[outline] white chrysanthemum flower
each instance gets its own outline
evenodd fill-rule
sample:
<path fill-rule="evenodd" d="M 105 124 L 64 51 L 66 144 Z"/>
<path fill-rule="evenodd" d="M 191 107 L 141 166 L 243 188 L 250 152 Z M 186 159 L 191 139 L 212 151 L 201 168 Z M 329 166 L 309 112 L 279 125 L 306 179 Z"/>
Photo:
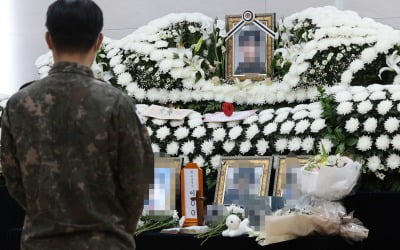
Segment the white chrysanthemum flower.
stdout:
<path fill-rule="evenodd" d="M 295 124 L 293 121 L 288 121 L 284 122 L 281 126 L 280 131 L 281 134 L 289 134 L 292 130 L 294 128 Z"/>
<path fill-rule="evenodd" d="M 341 91 L 337 93 L 336 92 L 335 98 L 336 102 L 340 103 L 348 101 L 351 101 L 352 99 L 352 95 L 349 91 L 343 90 L 345 91 Z"/>
<path fill-rule="evenodd" d="M 194 141 L 190 140 L 192 141 L 188 141 L 182 144 L 181 149 L 181 150 L 184 155 L 188 155 L 193 153 L 195 148 L 195 146 Z"/>
<path fill-rule="evenodd" d="M 392 107 L 393 106 L 392 101 L 388 100 L 384 100 L 380 102 L 377 107 L 377 110 L 380 115 L 384 115 L 388 113 L 386 112 L 389 112 Z"/>
<path fill-rule="evenodd" d="M 114 48 L 109 51 L 108 52 L 106 56 L 108 58 L 114 58 L 120 50 L 121 49 L 115 48 Z M 116 60 L 115 58 L 114 60 Z"/>
<path fill-rule="evenodd" d="M 172 142 L 168 144 L 167 145 L 166 149 L 167 153 L 168 154 L 172 156 L 172 155 L 176 155 L 178 152 L 179 148 L 179 144 L 176 142 Z"/>
<path fill-rule="evenodd" d="M 214 149 L 215 148 L 214 146 L 214 142 L 211 140 L 207 140 L 203 142 L 201 146 L 201 151 L 206 155 L 210 155 Z"/>
<path fill-rule="evenodd" d="M 284 112 L 279 114 L 278 114 L 274 121 L 274 122 L 279 123 L 280 123 L 286 120 L 289 114 L 289 112 Z"/>
<path fill-rule="evenodd" d="M 215 142 L 224 141 L 226 136 L 226 132 L 224 128 L 219 128 L 213 131 L 213 139 Z"/>
<path fill-rule="evenodd" d="M 385 122 L 384 125 L 385 129 L 387 132 L 392 133 L 396 131 L 397 129 L 398 131 L 399 125 L 399 120 L 397 118 L 393 117 L 389 117 Z"/>
<path fill-rule="evenodd" d="M 400 164 L 400 157 L 396 154 L 391 154 L 387 159 L 387 167 L 393 170 L 399 168 Z"/>
<path fill-rule="evenodd" d="M 322 153 L 322 144 L 324 148 L 326 152 L 326 153 L 330 153 L 332 149 L 333 145 L 334 144 L 330 141 L 332 140 L 327 139 L 323 139 L 320 141 L 319 148 L 319 152 Z"/>
<path fill-rule="evenodd" d="M 145 99 L 146 97 L 146 92 L 147 94 L 146 90 L 145 90 L 141 88 L 137 88 L 133 94 L 136 100 L 141 101 Z"/>
<path fill-rule="evenodd" d="M 386 93 L 383 91 L 375 91 L 377 92 L 373 92 L 370 96 L 369 99 L 372 100 L 382 100 L 386 99 Z"/>
<path fill-rule="evenodd" d="M 198 138 L 197 139 L 202 137 L 206 135 L 206 128 L 205 130 L 204 126 L 198 126 L 200 127 L 196 127 L 192 133 L 192 135 L 194 138 Z"/>
<path fill-rule="evenodd" d="M 115 67 L 117 65 L 121 63 L 122 59 L 122 55 L 119 55 L 112 57 L 109 63 L 109 64 L 111 67 Z"/>
<path fill-rule="evenodd" d="M 341 83 L 346 84 L 347 84 L 347 85 L 351 83 L 351 81 L 353 78 L 353 72 L 349 70 L 346 70 L 346 72 L 345 70 L 341 76 Z"/>
<path fill-rule="evenodd" d="M 268 124 L 264 127 L 263 134 L 267 136 L 277 131 L 277 123 L 273 122 Z"/>
<path fill-rule="evenodd" d="M 206 123 L 208 128 L 214 129 L 222 127 L 224 125 L 220 122 L 208 122 Z"/>
<path fill-rule="evenodd" d="M 132 82 L 132 80 L 133 80 L 131 75 L 129 74 L 131 73 L 126 72 L 121 74 L 118 77 L 117 83 L 120 85 L 125 86 Z"/>
<path fill-rule="evenodd" d="M 360 123 L 359 125 L 359 120 L 356 118 L 350 118 L 350 119 L 346 121 L 346 123 L 345 128 L 347 132 L 352 133 L 356 131 L 359 127 Z"/>
<path fill-rule="evenodd" d="M 169 123 L 171 127 L 178 127 L 183 125 L 184 124 L 184 120 L 171 120 Z"/>
<path fill-rule="evenodd" d="M 314 120 L 311 125 L 310 129 L 312 133 L 317 133 L 321 130 L 326 127 L 326 124 L 325 119 L 316 119 L 318 120 Z"/>
<path fill-rule="evenodd" d="M 288 145 L 288 140 L 285 138 L 282 138 L 278 139 L 275 143 L 275 148 L 277 152 L 281 153 L 286 150 L 286 149 Z"/>
<path fill-rule="evenodd" d="M 278 115 L 282 113 L 290 113 L 292 110 L 292 108 L 288 107 L 282 107 L 284 108 L 280 108 L 275 111 L 275 114 Z"/>
<path fill-rule="evenodd" d="M 151 119 L 151 122 L 156 125 L 161 126 L 165 124 L 166 124 L 166 122 L 168 121 L 159 119 L 153 118 L 155 119 Z"/>
<path fill-rule="evenodd" d="M 368 100 L 360 102 L 357 106 L 357 109 L 358 113 L 363 114 L 365 114 L 371 110 L 372 110 L 373 106 L 373 104 Z"/>
<path fill-rule="evenodd" d="M 369 118 L 365 121 L 363 125 L 364 125 L 364 130 L 369 133 L 371 133 L 375 132 L 375 131 L 377 127 L 377 122 L 378 122 L 376 118 L 371 117 Z"/>
<path fill-rule="evenodd" d="M 239 125 L 241 123 L 238 121 L 230 121 L 232 122 L 227 122 L 226 125 L 228 128 L 232 128 Z"/>
<path fill-rule="evenodd" d="M 368 167 L 370 171 L 374 172 L 380 168 L 381 162 L 380 158 L 377 156 L 373 156 L 369 157 L 367 161 L 368 161 L 367 166 Z"/>
<path fill-rule="evenodd" d="M 122 64 L 119 64 L 115 66 L 113 70 L 116 75 L 118 75 L 124 73 L 126 70 L 126 66 Z"/>
<path fill-rule="evenodd" d="M 219 168 L 221 164 L 221 156 L 219 155 L 215 155 L 212 157 L 211 158 L 210 163 L 211 161 L 211 166 L 215 169 Z"/>
<path fill-rule="evenodd" d="M 301 134 L 303 133 L 309 128 L 310 124 L 310 123 L 308 119 L 304 119 L 306 120 L 302 120 L 296 124 L 295 131 L 296 136 L 297 134 Z"/>
<path fill-rule="evenodd" d="M 169 134 L 170 136 L 170 129 L 168 127 L 164 126 L 160 128 L 156 131 L 156 137 L 161 140 L 164 140 Z"/>
<path fill-rule="evenodd" d="M 398 92 L 395 92 L 392 94 L 390 99 L 394 101 L 400 101 L 400 91 L 396 91 Z"/>
<path fill-rule="evenodd" d="M 232 151 L 235 146 L 235 142 L 233 141 L 225 141 L 223 145 L 223 150 L 224 148 L 225 152 L 230 153 Z"/>
<path fill-rule="evenodd" d="M 306 110 L 301 110 L 293 114 L 292 118 L 294 119 L 292 120 L 300 120 L 305 118 L 309 116 L 309 112 Z"/>
<path fill-rule="evenodd" d="M 252 124 L 257 121 L 258 121 L 258 117 L 257 115 L 253 115 L 251 116 L 246 119 L 245 119 L 243 123 L 246 124 Z"/>
<path fill-rule="evenodd" d="M 243 130 L 242 127 L 238 126 L 234 126 L 236 127 L 231 128 L 229 132 L 229 137 L 231 140 L 235 140 L 236 139 L 240 136 Z"/>
<path fill-rule="evenodd" d="M 302 110 L 307 110 L 308 108 L 308 104 L 300 104 L 296 106 L 292 109 L 291 113 L 292 112 L 294 114 Z"/>
<path fill-rule="evenodd" d="M 162 60 L 163 58 L 164 60 L 164 55 L 162 50 L 153 50 L 150 54 L 150 60 L 155 61 L 157 62 Z"/>
<path fill-rule="evenodd" d="M 364 101 L 369 97 L 369 93 L 367 91 L 364 91 L 356 93 L 353 95 L 353 101 L 355 102 L 359 102 Z"/>
<path fill-rule="evenodd" d="M 269 120 L 273 119 L 274 115 L 271 113 L 267 113 L 262 115 L 260 113 L 259 122 L 260 124 L 264 124 L 266 122 L 271 121 Z"/>
<path fill-rule="evenodd" d="M 385 150 L 389 148 L 390 144 L 390 139 L 388 135 L 382 134 L 384 135 L 380 135 L 376 140 L 375 144 L 377 148 L 377 149 L 385 151 Z"/>
<path fill-rule="evenodd" d="M 340 115 L 346 115 L 352 112 L 353 107 L 353 103 L 351 102 L 342 102 L 344 103 L 340 103 L 337 107 L 337 113 Z"/>
<path fill-rule="evenodd" d="M 368 85 L 367 88 L 370 92 L 372 92 L 383 91 L 385 88 L 385 86 L 380 84 L 370 84 L 372 85 Z"/>
<path fill-rule="evenodd" d="M 195 119 L 190 119 L 188 120 L 188 124 L 190 128 L 194 128 L 199 126 L 203 124 L 203 120 L 198 118 L 193 118 Z"/>
<path fill-rule="evenodd" d="M 188 117 L 190 119 L 201 119 L 204 117 L 200 114 L 202 113 L 196 112 L 191 112 Z"/>
<path fill-rule="evenodd" d="M 314 138 L 313 138 L 309 136 L 305 138 L 302 143 L 302 149 L 307 153 L 308 153 L 314 149 Z"/>
<path fill-rule="evenodd" d="M 257 125 L 255 124 L 251 125 L 247 130 L 246 133 L 246 137 L 249 141 L 250 140 L 260 132 L 260 131 Z"/>
<path fill-rule="evenodd" d="M 153 131 L 150 127 L 146 127 L 149 137 L 151 137 L 153 135 Z M 0 129 L 0 134 L 1 132 L 1 127 Z"/>
<path fill-rule="evenodd" d="M 193 162 L 197 164 L 199 167 L 203 167 L 205 163 L 205 162 L 204 158 L 200 155 L 198 156 L 197 157 L 193 159 Z"/>
<path fill-rule="evenodd" d="M 393 146 L 393 148 L 399 151 L 400 151 L 400 136 L 398 133 L 397 135 L 393 137 L 391 143 Z"/>
<path fill-rule="evenodd" d="M 366 151 L 371 149 L 372 145 L 372 141 L 370 136 L 361 136 L 358 141 L 356 147 L 361 151 Z"/>
<path fill-rule="evenodd" d="M 241 154 L 245 154 L 251 149 L 252 145 L 250 141 L 249 140 L 245 140 L 247 141 L 244 141 L 240 144 L 239 151 Z"/>
<path fill-rule="evenodd" d="M 295 137 L 291 138 L 288 142 L 288 149 L 292 152 L 294 152 L 300 150 L 302 145 L 302 141 L 301 138 L 297 137 Z"/>
<path fill-rule="evenodd" d="M 260 139 L 259 141 L 258 139 L 256 146 L 258 155 L 262 155 L 261 156 L 265 154 L 267 149 L 269 149 L 269 142 L 264 139 Z"/>
<path fill-rule="evenodd" d="M 155 42 L 154 46 L 156 47 L 154 48 L 164 48 L 168 47 L 168 42 L 166 41 L 160 40 L 156 42 Z"/>
<path fill-rule="evenodd" d="M 160 149 L 158 145 L 153 143 L 151 144 L 152 150 L 155 154 L 156 153 L 160 152 Z"/>
<path fill-rule="evenodd" d="M 310 118 L 317 119 L 321 118 L 321 117 L 323 110 L 321 109 L 314 109 L 310 111 L 309 116 Z"/>
<path fill-rule="evenodd" d="M 179 140 L 186 138 L 189 134 L 189 129 L 185 127 L 179 127 L 174 133 L 174 134 L 178 141 Z"/>

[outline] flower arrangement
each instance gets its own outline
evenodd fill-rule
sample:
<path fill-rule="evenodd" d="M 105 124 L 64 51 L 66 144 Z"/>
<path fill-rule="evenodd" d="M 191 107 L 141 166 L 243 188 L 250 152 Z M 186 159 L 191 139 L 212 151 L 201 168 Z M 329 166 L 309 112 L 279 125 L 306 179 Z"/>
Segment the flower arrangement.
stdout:
<path fill-rule="evenodd" d="M 138 235 L 146 231 L 157 230 L 166 229 L 164 228 L 182 227 L 185 217 L 183 217 L 180 219 L 176 210 L 172 211 L 171 210 L 169 214 L 167 213 L 162 213 L 160 212 L 154 213 L 154 211 L 147 211 L 143 210 L 143 212 L 137 225 L 137 228 L 134 235 Z"/>
<path fill-rule="evenodd" d="M 387 74 L 384 78 L 380 77 L 380 69 L 385 66 L 386 58 L 399 49 L 400 32 L 388 26 L 376 22 L 369 18 L 361 18 L 357 13 L 350 11 L 341 11 L 331 6 L 317 8 L 310 8 L 292 15 L 279 22 L 278 27 L 277 48 L 273 66 L 278 78 L 296 88 L 322 85 L 334 85 L 338 83 L 345 85 L 352 85 L 369 84 L 373 82 L 380 83 L 391 83 L 400 81 L 399 77 L 395 77 L 395 73 Z M 391 59 L 392 65 L 398 63 Z"/>
<path fill-rule="evenodd" d="M 398 57 L 400 32 L 350 11 L 340 11 L 332 7 L 306 9 L 279 21 L 271 80 L 253 82 L 249 80 L 228 82 L 223 79 L 224 43 L 224 23 L 220 20 L 214 20 L 201 14 L 186 13 L 168 15 L 153 21 L 121 40 L 105 39 L 94 66 L 96 76 L 124 90 L 140 103 L 173 103 L 180 108 L 196 102 L 197 111 L 183 121 L 162 121 L 148 118 L 146 125 L 151 136 L 154 151 L 183 156 L 186 162 L 193 161 L 206 168 L 207 182 L 213 186 L 221 154 L 227 156 L 242 155 L 246 156 L 294 153 L 312 155 L 321 151 L 318 145 L 323 142 L 327 153 L 357 155 L 365 156 L 363 172 L 385 180 L 398 171 L 400 164 L 399 128 L 400 124 L 397 114 L 400 109 L 400 86 L 388 84 L 400 82 Z M 206 113 L 219 108 L 222 102 L 233 103 L 238 111 L 242 106 L 259 109 L 258 113 L 242 122 L 220 123 L 204 123 L 202 119 Z M 49 53 L 39 58 L 36 63 L 40 73 L 43 77 L 51 67 L 52 59 Z M 212 108 L 211 102 L 219 103 Z M 376 82 L 388 85 L 370 84 Z M 359 84 L 366 86 L 348 86 Z"/>
<path fill-rule="evenodd" d="M 230 204 L 232 205 L 226 207 L 226 215 L 221 218 L 220 220 L 208 225 L 209 226 L 209 230 L 203 233 L 196 235 L 196 238 L 204 240 L 201 243 L 202 246 L 209 238 L 223 234 L 221 233 L 228 228 L 226 225 L 226 218 L 230 215 L 234 215 L 238 216 L 241 220 L 243 220 L 245 215 L 245 210 L 241 207 L 234 204 Z"/>
<path fill-rule="evenodd" d="M 325 149 L 324 145 L 321 142 L 321 149 L 322 153 L 318 155 L 310 157 L 307 161 L 308 162 L 304 165 L 303 169 L 307 171 L 317 172 L 323 167 L 333 167 L 342 168 L 348 163 L 352 161 L 351 159 L 346 156 L 342 156 L 341 154 L 331 155 L 328 154 Z"/>

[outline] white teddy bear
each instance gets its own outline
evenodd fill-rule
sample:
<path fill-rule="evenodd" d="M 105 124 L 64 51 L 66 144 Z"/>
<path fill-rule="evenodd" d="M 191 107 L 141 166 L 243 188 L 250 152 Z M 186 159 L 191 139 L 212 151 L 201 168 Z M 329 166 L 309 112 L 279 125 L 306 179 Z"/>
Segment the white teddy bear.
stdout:
<path fill-rule="evenodd" d="M 225 223 L 228 228 L 228 229 L 223 231 L 222 234 L 224 236 L 233 237 L 254 231 L 249 226 L 249 221 L 247 218 L 242 221 L 241 220 L 237 215 L 232 214 L 228 216 Z"/>

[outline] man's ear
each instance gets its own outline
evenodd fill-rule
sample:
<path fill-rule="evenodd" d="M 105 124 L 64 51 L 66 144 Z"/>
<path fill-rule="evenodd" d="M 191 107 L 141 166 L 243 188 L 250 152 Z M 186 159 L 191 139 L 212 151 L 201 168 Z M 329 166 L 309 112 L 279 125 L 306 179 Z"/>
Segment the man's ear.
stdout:
<path fill-rule="evenodd" d="M 96 43 L 95 46 L 95 51 L 98 51 L 101 46 L 101 45 L 103 41 L 104 36 L 103 33 L 100 33 Z"/>
<path fill-rule="evenodd" d="M 55 49 L 54 48 L 53 42 L 51 36 L 49 32 L 46 32 L 45 35 L 45 39 L 49 49 L 51 50 Z"/>

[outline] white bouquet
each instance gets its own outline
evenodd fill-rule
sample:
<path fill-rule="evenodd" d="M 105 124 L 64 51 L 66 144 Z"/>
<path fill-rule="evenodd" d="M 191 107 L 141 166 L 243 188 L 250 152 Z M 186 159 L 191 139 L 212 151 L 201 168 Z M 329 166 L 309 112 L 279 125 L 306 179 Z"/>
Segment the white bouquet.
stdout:
<path fill-rule="evenodd" d="M 311 158 L 310 158 L 306 165 L 301 169 L 301 191 L 306 195 L 314 195 L 327 200 L 340 200 L 349 194 L 353 189 L 357 182 L 361 172 L 361 164 L 345 156 L 337 155 L 328 155 L 324 153 Z"/>

